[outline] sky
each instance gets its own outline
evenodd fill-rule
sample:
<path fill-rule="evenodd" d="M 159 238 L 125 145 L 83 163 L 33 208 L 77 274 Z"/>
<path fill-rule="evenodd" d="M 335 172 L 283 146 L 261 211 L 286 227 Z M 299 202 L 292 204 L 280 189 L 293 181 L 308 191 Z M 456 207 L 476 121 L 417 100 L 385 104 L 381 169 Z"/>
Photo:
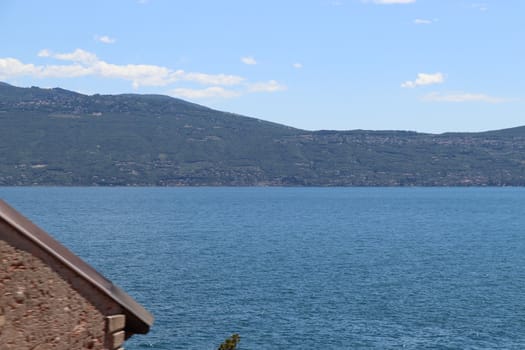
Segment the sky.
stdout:
<path fill-rule="evenodd" d="M 18 86 L 60 87 L 86 94 L 113 94 L 128 93 L 169 95 L 220 110 L 258 118 L 307 130 L 409 130 L 433 133 L 456 131 L 485 131 L 525 125 L 525 1 L 521 0 L 242 0 L 63 0 L 0 0 L 0 80 Z"/>

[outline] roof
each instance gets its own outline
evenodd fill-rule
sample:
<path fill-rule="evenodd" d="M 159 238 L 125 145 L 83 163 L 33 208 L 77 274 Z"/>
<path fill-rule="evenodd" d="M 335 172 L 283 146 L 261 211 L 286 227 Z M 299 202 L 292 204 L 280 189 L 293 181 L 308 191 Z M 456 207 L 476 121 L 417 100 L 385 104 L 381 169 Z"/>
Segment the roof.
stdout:
<path fill-rule="evenodd" d="M 144 308 L 131 297 L 60 243 L 53 238 L 47 233 L 2 200 L 0 198 L 0 218 L 39 247 L 57 259 L 103 293 L 122 307 L 126 311 L 126 323 L 125 330 L 131 333 L 138 333 L 143 334 L 147 333 L 154 320 L 153 316 Z"/>

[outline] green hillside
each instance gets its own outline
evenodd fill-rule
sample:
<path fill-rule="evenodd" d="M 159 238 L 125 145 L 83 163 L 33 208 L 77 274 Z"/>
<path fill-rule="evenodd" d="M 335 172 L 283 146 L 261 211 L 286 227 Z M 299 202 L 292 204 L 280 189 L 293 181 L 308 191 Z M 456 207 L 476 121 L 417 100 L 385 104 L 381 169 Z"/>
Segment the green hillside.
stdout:
<path fill-rule="evenodd" d="M 84 95 L 61 89 L 19 88 L 0 82 L 0 185 L 155 185 L 164 186 L 187 185 L 209 185 L 364 186 L 406 186 L 525 185 L 525 127 L 481 133 L 450 133 L 438 135 L 399 131 L 306 131 L 239 115 L 214 110 L 171 97 L 156 95 Z"/>

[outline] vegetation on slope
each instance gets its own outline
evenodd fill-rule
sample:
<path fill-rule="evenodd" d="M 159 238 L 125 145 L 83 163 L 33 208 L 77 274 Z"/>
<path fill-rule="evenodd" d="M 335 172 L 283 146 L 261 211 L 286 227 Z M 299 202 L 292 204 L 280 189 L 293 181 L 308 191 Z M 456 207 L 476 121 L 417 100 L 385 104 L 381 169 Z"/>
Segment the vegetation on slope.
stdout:
<path fill-rule="evenodd" d="M 187 185 L 212 185 L 361 186 L 392 186 L 525 185 L 525 127 L 482 133 L 450 133 L 438 135 L 399 131 L 306 131 L 260 120 L 214 110 L 171 97 L 155 95 L 84 95 L 61 89 L 18 88 L 0 82 L 0 185 L 157 185 L 164 186 Z"/>

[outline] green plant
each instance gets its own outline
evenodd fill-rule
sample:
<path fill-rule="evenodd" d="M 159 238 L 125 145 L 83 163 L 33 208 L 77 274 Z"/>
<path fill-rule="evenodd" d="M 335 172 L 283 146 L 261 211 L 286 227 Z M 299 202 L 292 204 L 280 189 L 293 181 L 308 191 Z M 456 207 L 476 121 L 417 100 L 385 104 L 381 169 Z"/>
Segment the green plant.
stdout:
<path fill-rule="evenodd" d="M 219 347 L 218 350 L 235 350 L 237 346 L 240 341 L 240 337 L 239 334 L 235 333 L 224 341 Z"/>

